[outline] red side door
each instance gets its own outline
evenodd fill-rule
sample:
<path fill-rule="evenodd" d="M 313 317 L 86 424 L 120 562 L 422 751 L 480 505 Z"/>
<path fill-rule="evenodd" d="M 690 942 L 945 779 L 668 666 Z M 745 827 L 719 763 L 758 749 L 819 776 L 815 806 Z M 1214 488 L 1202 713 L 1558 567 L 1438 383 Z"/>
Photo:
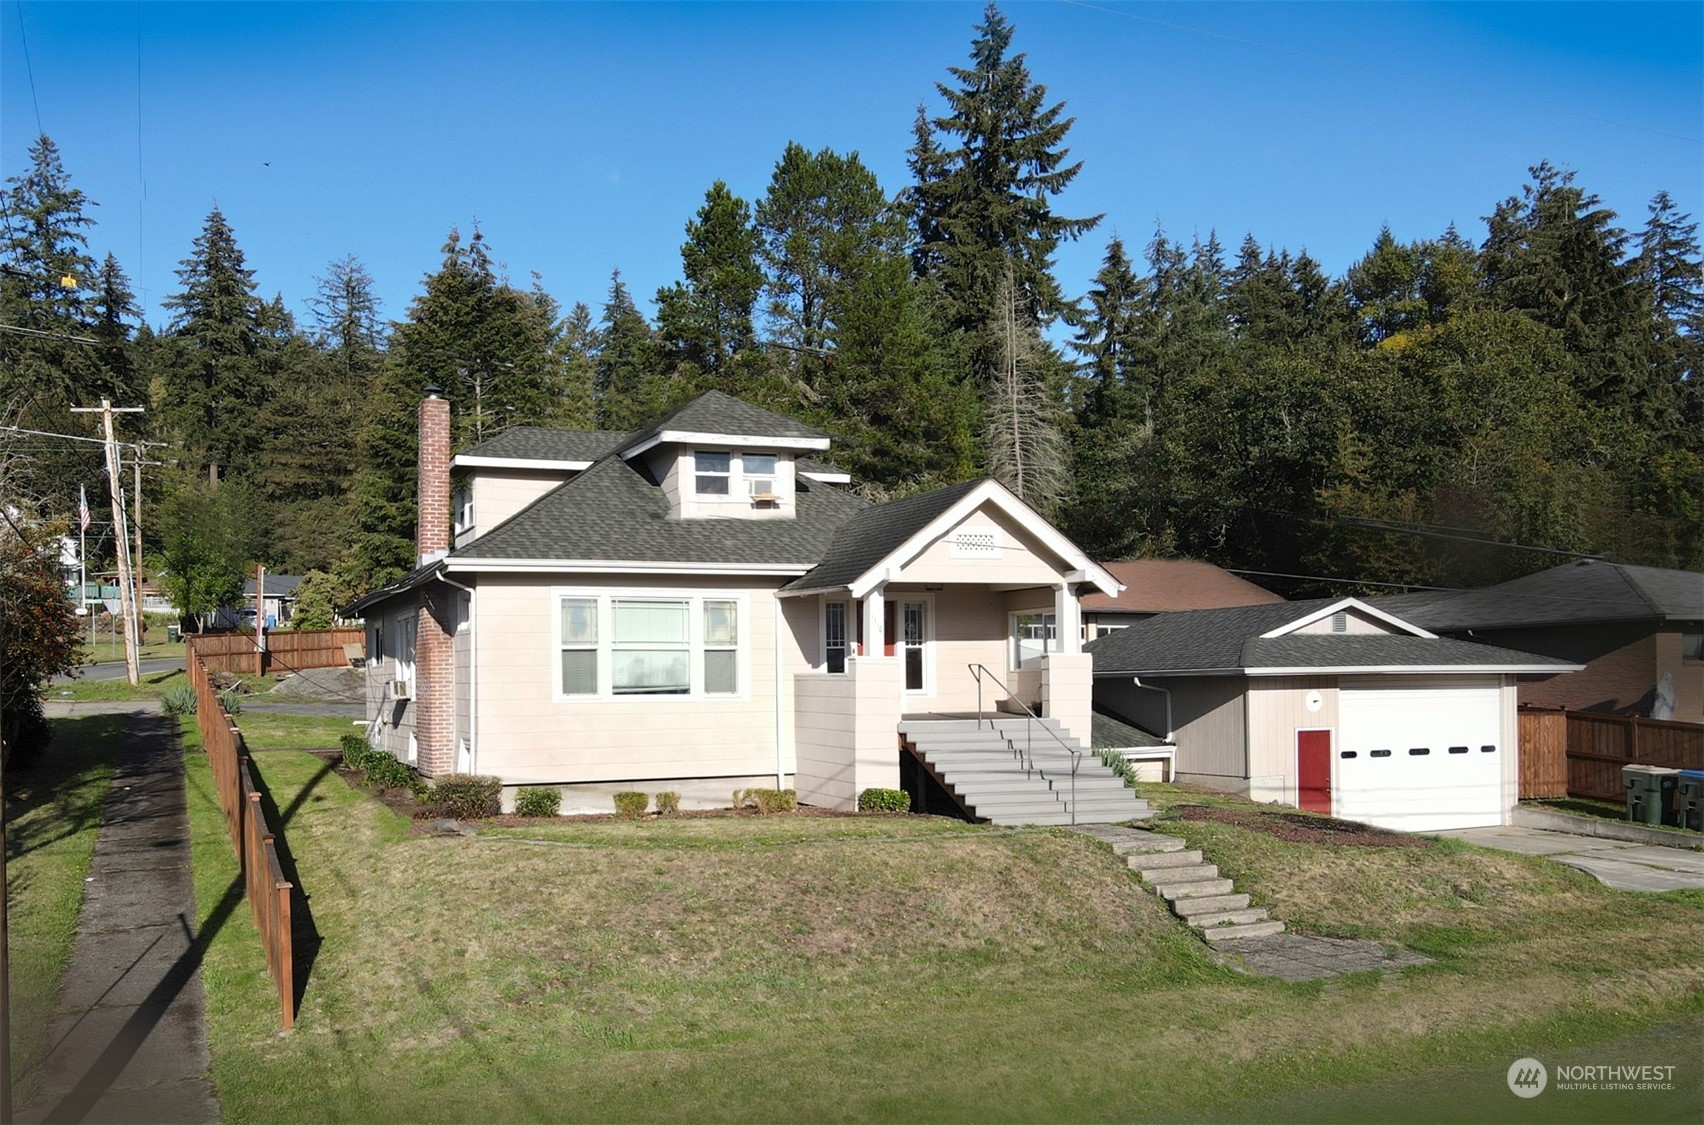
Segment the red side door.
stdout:
<path fill-rule="evenodd" d="M 897 603 L 889 600 L 884 602 L 884 656 L 895 656 L 896 648 Z"/>
<path fill-rule="evenodd" d="M 1304 810 L 1328 814 L 1332 814 L 1331 776 L 1332 733 L 1328 730 L 1303 730 L 1297 732 L 1297 770 L 1300 807 Z"/>

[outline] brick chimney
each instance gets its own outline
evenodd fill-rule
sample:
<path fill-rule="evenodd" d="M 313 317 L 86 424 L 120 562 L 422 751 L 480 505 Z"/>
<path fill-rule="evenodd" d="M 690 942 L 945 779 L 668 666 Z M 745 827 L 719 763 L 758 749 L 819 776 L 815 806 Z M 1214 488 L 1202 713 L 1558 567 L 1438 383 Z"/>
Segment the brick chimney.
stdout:
<path fill-rule="evenodd" d="M 419 408 L 419 479 L 417 525 L 417 565 L 425 565 L 444 556 L 450 548 L 451 521 L 450 504 L 450 407 L 437 387 L 429 385 Z"/>
<path fill-rule="evenodd" d="M 423 587 L 417 612 L 416 645 L 416 692 L 414 719 L 418 768 L 423 775 L 433 777 L 453 771 L 455 756 L 455 706 L 453 637 L 445 624 L 455 622 L 456 593 L 439 585 Z M 437 387 L 428 387 L 419 409 L 419 504 L 417 518 L 418 564 L 426 565 L 444 557 L 450 548 L 450 407 Z"/>

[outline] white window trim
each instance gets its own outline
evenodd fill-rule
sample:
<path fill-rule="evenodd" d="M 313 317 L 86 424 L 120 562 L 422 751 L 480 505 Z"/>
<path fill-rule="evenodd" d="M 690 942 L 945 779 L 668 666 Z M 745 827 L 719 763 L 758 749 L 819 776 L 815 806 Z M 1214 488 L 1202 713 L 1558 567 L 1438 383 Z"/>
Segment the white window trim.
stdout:
<path fill-rule="evenodd" d="M 883 640 L 891 640 L 895 647 L 895 657 L 901 661 L 901 681 L 903 696 L 915 698 L 933 697 L 937 692 L 935 631 L 936 627 L 935 595 L 927 593 L 893 593 L 887 598 L 895 607 L 895 636 Z M 915 690 L 904 688 L 904 670 L 903 663 L 904 607 L 906 602 L 920 602 L 924 604 L 923 640 L 921 645 L 923 666 L 923 688 Z"/>
<path fill-rule="evenodd" d="M 857 654 L 857 615 L 859 611 L 859 604 L 848 595 L 839 597 L 823 596 L 818 601 L 818 658 L 814 666 L 817 671 L 830 675 L 845 675 L 850 667 L 848 662 L 840 673 L 832 672 L 828 667 L 827 609 L 830 602 L 844 606 L 844 658 L 848 661 Z"/>
<path fill-rule="evenodd" d="M 416 682 L 416 632 L 418 624 L 417 617 L 411 613 L 395 617 L 396 633 L 396 644 L 395 667 L 393 679 L 397 684 L 405 683 L 411 686 Z"/>
<path fill-rule="evenodd" d="M 780 451 L 764 448 L 731 450 L 723 449 L 698 449 L 687 451 L 685 457 L 691 480 L 690 493 L 694 502 L 705 505 L 718 505 L 727 504 L 749 506 L 755 499 L 750 486 L 752 479 L 765 479 L 771 481 L 768 494 L 784 500 L 791 492 L 783 487 L 788 475 L 783 471 L 789 460 Z M 725 453 L 730 457 L 727 494 L 698 492 L 698 473 L 696 457 L 700 453 Z M 749 455 L 774 458 L 774 471 L 753 476 L 746 471 L 745 461 Z M 701 475 L 719 479 L 725 474 L 710 473 Z"/>
<path fill-rule="evenodd" d="M 659 588 L 655 587 L 561 586 L 550 588 L 549 612 L 551 619 L 549 661 L 552 702 L 583 705 L 666 706 L 689 703 L 750 701 L 754 629 L 749 592 L 741 590 Z M 681 694 L 614 693 L 613 684 L 614 600 L 688 601 L 689 692 Z M 591 598 L 597 602 L 597 694 L 571 695 L 562 692 L 561 655 L 563 648 L 560 600 L 569 597 Z M 708 693 L 704 691 L 704 602 L 729 601 L 736 603 L 736 671 L 738 690 L 733 693 Z"/>

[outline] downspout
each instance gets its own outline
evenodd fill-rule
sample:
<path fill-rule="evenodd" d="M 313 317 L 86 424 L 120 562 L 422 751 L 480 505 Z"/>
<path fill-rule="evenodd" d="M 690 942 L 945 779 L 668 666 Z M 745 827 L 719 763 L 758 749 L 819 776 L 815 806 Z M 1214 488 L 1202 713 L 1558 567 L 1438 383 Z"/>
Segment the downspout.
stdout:
<path fill-rule="evenodd" d="M 776 756 L 776 790 L 784 789 L 783 701 L 782 626 L 783 604 L 781 598 L 772 598 L 773 615 L 774 713 L 774 725 Z"/>
<path fill-rule="evenodd" d="M 1143 684 L 1138 676 L 1132 678 L 1133 683 L 1138 689 L 1161 692 L 1165 698 L 1165 723 L 1166 729 L 1165 738 L 1167 743 L 1175 745 L 1173 727 L 1172 704 L 1171 689 Z"/>
<path fill-rule="evenodd" d="M 449 579 L 441 568 L 436 578 L 447 585 L 468 593 L 469 669 L 469 774 L 479 773 L 477 752 L 478 742 L 478 668 L 476 606 L 476 598 L 474 589 Z M 452 636 L 452 669 L 453 665 L 453 647 L 454 641 Z"/>

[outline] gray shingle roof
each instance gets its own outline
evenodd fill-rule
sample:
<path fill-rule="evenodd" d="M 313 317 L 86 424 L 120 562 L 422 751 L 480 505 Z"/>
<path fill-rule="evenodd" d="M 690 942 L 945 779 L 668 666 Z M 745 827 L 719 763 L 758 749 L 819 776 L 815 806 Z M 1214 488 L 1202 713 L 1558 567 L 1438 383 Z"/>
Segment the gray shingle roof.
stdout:
<path fill-rule="evenodd" d="M 867 508 L 850 519 L 835 533 L 831 545 L 813 570 L 787 584 L 784 588 L 802 590 L 836 589 L 848 586 L 982 482 L 970 481 Z"/>
<path fill-rule="evenodd" d="M 264 576 L 264 587 L 266 595 L 270 597 L 287 597 L 293 594 L 302 580 L 302 576 L 269 573 Z M 243 593 L 246 598 L 253 598 L 256 592 L 256 581 L 251 577 L 245 581 Z"/>
<path fill-rule="evenodd" d="M 618 457 L 608 457 L 536 501 L 509 520 L 452 553 L 450 559 L 595 560 L 739 565 L 790 564 L 809 566 L 820 560 L 837 530 L 867 505 L 866 501 L 833 488 L 802 480 L 797 483 L 795 519 L 671 519 L 666 495 L 635 468 Z"/>
<path fill-rule="evenodd" d="M 1162 738 L 1110 715 L 1097 711 L 1091 715 L 1091 747 L 1097 749 L 1122 749 L 1163 747 L 1171 745 Z"/>
<path fill-rule="evenodd" d="M 516 426 L 493 438 L 461 451 L 461 455 L 524 460 L 559 461 L 594 461 L 610 453 L 630 436 L 630 431 L 570 430 L 525 426 Z"/>
<path fill-rule="evenodd" d="M 1545 666 L 1570 667 L 1566 661 L 1464 641 L 1393 634 L 1310 634 L 1261 639 L 1261 635 L 1342 599 L 1319 599 L 1311 601 L 1162 614 L 1097 639 L 1084 648 L 1093 655 L 1096 674 L 1159 674 L 1169 672 L 1235 672 L 1245 668 L 1428 667 Z"/>
<path fill-rule="evenodd" d="M 1560 669 L 1574 666 L 1565 660 L 1449 638 L 1431 639 L 1406 635 L 1312 634 L 1266 639 L 1255 638 L 1245 642 L 1241 656 L 1241 666 L 1257 668 L 1306 668 L 1432 666 L 1463 667 L 1509 666 L 1556 666 Z"/>
<path fill-rule="evenodd" d="M 669 431 L 748 436 L 752 437 L 826 440 L 828 435 L 786 416 L 751 405 L 714 389 L 697 397 L 655 423 L 632 434 L 622 447 L 630 448 L 642 444 L 659 433 Z"/>
<path fill-rule="evenodd" d="M 1244 642 L 1342 599 L 1320 599 L 1311 601 L 1275 603 L 1232 608 L 1164 613 L 1105 635 L 1084 647 L 1094 656 L 1096 673 L 1204 670 L 1227 670 L 1241 668 Z"/>
<path fill-rule="evenodd" d="M 1465 591 L 1441 591 L 1380 598 L 1373 604 L 1433 631 L 1581 624 L 1614 621 L 1692 622 L 1704 620 L 1704 573 L 1583 560 L 1485 588 Z"/>

